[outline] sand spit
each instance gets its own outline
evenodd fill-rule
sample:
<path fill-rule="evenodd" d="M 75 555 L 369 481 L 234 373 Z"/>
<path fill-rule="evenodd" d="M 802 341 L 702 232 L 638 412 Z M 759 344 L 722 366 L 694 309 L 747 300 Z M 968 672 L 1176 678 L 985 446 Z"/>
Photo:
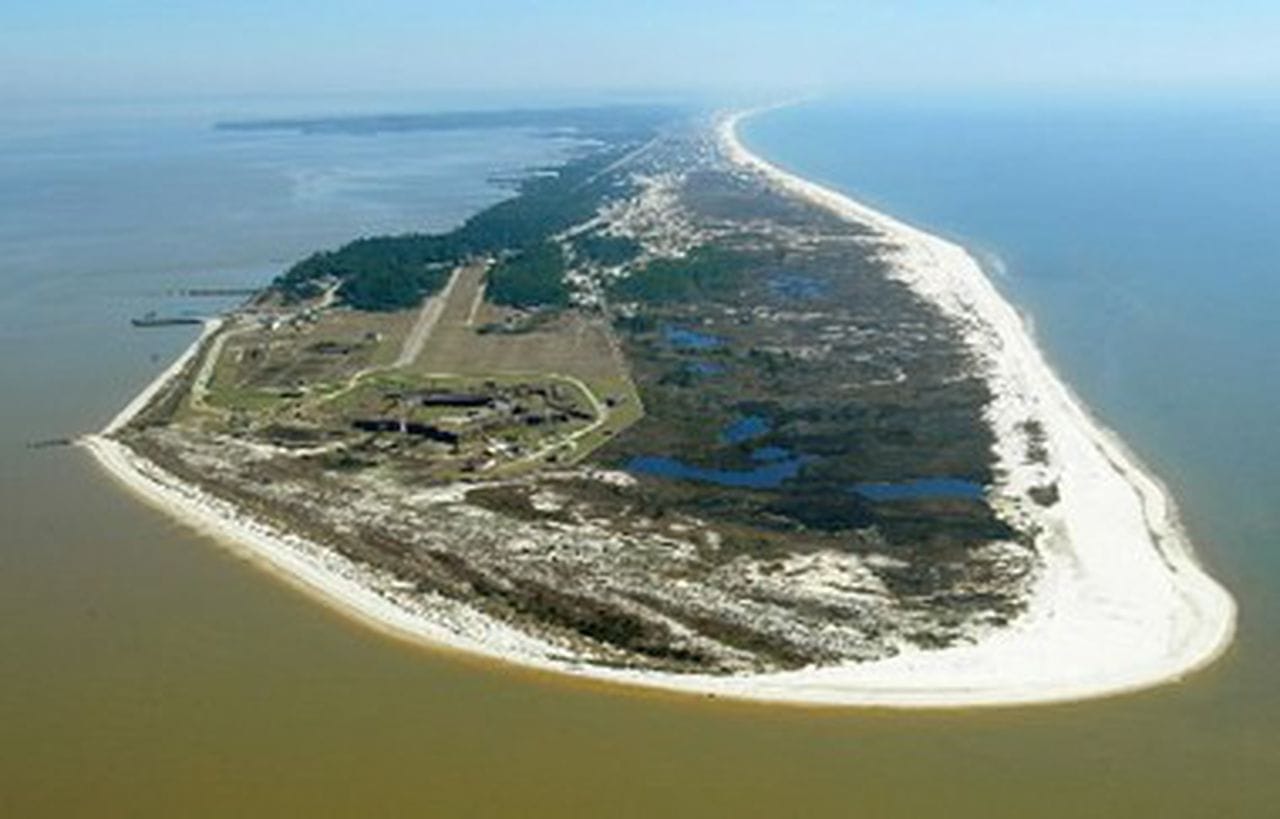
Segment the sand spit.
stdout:
<path fill-rule="evenodd" d="M 936 650 L 908 648 L 892 659 L 756 675 L 720 676 L 617 670 L 577 664 L 560 649 L 448 600 L 410 596 L 390 577 L 245 515 L 231 505 L 175 478 L 112 438 L 195 354 L 213 326 L 98 434 L 81 440 L 103 468 L 143 499 L 220 540 L 333 606 L 387 632 L 432 646 L 453 648 L 513 663 L 597 680 L 704 695 L 799 705 L 906 707 L 960 707 L 1046 703 L 1105 696 L 1173 681 L 1215 659 L 1232 641 L 1236 609 L 1231 596 L 1199 567 L 1167 493 L 1110 432 L 1099 426 L 1048 366 L 1017 315 L 963 248 L 897 221 L 837 193 L 783 171 L 748 151 L 735 135 L 741 114 L 722 119 L 717 131 L 724 153 L 740 168 L 874 230 L 894 249 L 886 254 L 900 279 L 964 324 L 969 343 L 987 369 L 995 400 L 990 411 L 1003 478 L 994 498 L 1023 523 L 1038 526 L 1044 565 L 1025 616 L 969 645 Z M 1031 417 L 1041 422 L 1050 456 L 1047 464 L 1026 462 L 1021 424 Z M 1047 510 L 1025 500 L 1027 489 L 1056 481 L 1061 499 Z"/>

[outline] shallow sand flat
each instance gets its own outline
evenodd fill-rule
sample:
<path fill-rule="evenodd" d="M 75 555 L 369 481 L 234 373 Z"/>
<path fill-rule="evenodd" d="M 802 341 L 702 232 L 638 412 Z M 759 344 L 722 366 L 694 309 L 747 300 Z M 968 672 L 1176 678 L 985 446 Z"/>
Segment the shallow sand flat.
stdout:
<path fill-rule="evenodd" d="M 906 707 L 949 707 L 1050 702 L 1107 695 L 1172 681 L 1216 658 L 1230 644 L 1235 624 L 1235 602 L 1197 564 L 1167 494 L 1110 433 L 1098 426 L 1047 365 L 1018 317 L 965 250 L 783 171 L 750 153 L 735 136 L 739 115 L 722 120 L 718 133 L 727 156 L 744 169 L 761 174 L 776 185 L 874 229 L 897 248 L 891 254 L 897 276 L 965 324 L 971 345 L 988 366 L 995 399 L 990 415 L 998 437 L 998 454 L 1007 476 L 996 492 L 1017 496 L 1046 477 L 1044 468 L 1025 465 L 1016 425 L 1032 415 L 1043 422 L 1052 454 L 1051 477 L 1059 482 L 1061 501 L 1034 519 L 1050 533 L 1039 544 L 1046 560 L 1026 616 L 970 645 L 938 650 L 908 649 L 894 659 L 778 673 L 727 677 L 610 670 L 572 664 L 557 656 L 556 648 L 453 603 L 409 599 L 388 579 L 283 531 L 246 518 L 238 511 L 154 467 L 121 444 L 101 435 L 86 437 L 84 444 L 104 468 L 148 501 L 237 548 L 348 614 L 405 638 L 580 677 L 685 692 L 792 704 Z M 104 434 L 120 429 L 196 351 L 199 341 L 111 422 Z"/>

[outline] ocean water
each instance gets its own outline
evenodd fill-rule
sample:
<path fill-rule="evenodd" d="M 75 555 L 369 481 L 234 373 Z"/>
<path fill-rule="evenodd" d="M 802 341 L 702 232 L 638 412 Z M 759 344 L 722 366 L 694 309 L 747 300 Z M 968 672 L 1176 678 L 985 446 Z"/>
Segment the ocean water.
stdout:
<path fill-rule="evenodd" d="M 1024 315 L 1053 364 L 1105 424 L 1113 427 L 1171 488 L 1204 562 L 1235 592 L 1242 608 L 1238 647 L 1218 668 L 1189 682 L 1206 710 L 1173 718 L 1205 721 L 1238 764 L 1250 732 L 1232 733 L 1230 715 L 1280 728 L 1280 487 L 1280 165 L 1280 106 L 1203 99 L 1178 101 L 948 101 L 827 100 L 772 112 L 746 122 L 742 133 L 749 146 L 785 167 L 967 246 Z M 1203 737 L 1188 731 L 1176 749 L 1202 765 Z M 1280 766 L 1280 750 L 1273 746 L 1249 762 Z M 1276 786 L 1254 779 L 1246 793 L 1262 787 L 1274 794 Z"/>
<path fill-rule="evenodd" d="M 1248 583 L 1262 568 L 1271 580 L 1280 580 L 1280 442 L 1274 411 L 1280 399 L 1280 137 L 1280 106 L 1260 109 L 1220 102 L 1060 104 L 997 102 L 943 105 L 832 101 L 769 113 L 745 125 L 747 143 L 791 169 L 968 246 L 1025 315 L 1053 363 L 1104 422 L 1116 429 L 1173 489 L 1207 560 L 1232 580 Z M 1264 613 L 1278 622 L 1270 608 L 1246 610 L 1246 623 Z"/>
<path fill-rule="evenodd" d="M 775 709 L 623 691 L 405 646 L 348 621 L 117 488 L 78 449 L 27 450 L 27 442 L 96 428 L 191 339 L 191 329 L 133 331 L 126 318 L 147 311 L 208 310 L 211 302 L 172 295 L 184 287 L 259 284 L 290 259 L 365 231 L 445 226 L 504 193 L 487 180 L 554 159 L 566 146 L 511 133 L 359 137 L 218 134 L 207 127 L 219 117 L 305 113 L 307 102 L 259 102 L 0 112 L 0 672 L 0 816 L 617 816 L 1136 817 L 1271 816 L 1280 800 L 1275 732 L 1280 723 L 1275 486 L 1276 306 L 1275 123 L 1252 111 L 1013 110 L 979 106 L 911 110 L 835 104 L 780 111 L 749 124 L 747 140 L 775 159 L 968 242 L 1003 264 L 1002 287 L 1030 312 L 1051 355 L 1077 388 L 1173 485 L 1208 561 L 1242 597 L 1244 622 L 1239 647 L 1219 665 L 1181 685 L 1105 701 L 1049 708 L 919 714 Z M 342 100 L 321 111 L 390 109 L 384 101 Z"/>

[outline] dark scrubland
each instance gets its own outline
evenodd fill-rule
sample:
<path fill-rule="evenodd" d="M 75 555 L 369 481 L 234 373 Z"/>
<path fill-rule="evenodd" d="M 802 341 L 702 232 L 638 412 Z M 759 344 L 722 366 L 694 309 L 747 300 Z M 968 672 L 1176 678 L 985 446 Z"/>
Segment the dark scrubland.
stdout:
<path fill-rule="evenodd" d="M 594 232 L 583 234 L 574 238 L 572 244 L 575 254 L 587 262 L 603 267 L 611 267 L 624 265 L 635 259 L 641 251 L 641 247 L 633 238 L 612 236 Z"/>
<path fill-rule="evenodd" d="M 723 173 L 702 172 L 688 178 L 684 202 L 708 226 L 732 226 L 727 236 L 680 259 L 655 261 L 612 287 L 611 295 L 637 304 L 617 326 L 646 408 L 646 418 L 598 453 L 601 461 L 623 469 L 634 456 L 675 453 L 686 463 L 722 470 L 751 469 L 754 454 L 767 446 L 805 459 L 796 477 L 776 486 L 747 488 L 646 477 L 642 492 L 650 504 L 724 521 L 748 521 L 767 530 L 854 535 L 838 541 L 858 549 L 861 533 L 874 532 L 894 546 L 943 550 L 968 547 L 1015 534 L 979 499 L 926 498 L 873 503 L 852 490 L 858 483 L 908 481 L 924 477 L 962 478 L 983 485 L 991 483 L 992 435 L 981 414 L 990 396 L 952 325 L 895 280 L 859 240 L 863 232 L 797 200 L 759 189 Z M 750 441 L 725 442 L 720 432 L 745 415 L 767 418 L 768 430 Z M 689 328 L 717 342 L 698 349 L 672 342 L 663 332 L 670 326 Z M 714 362 L 710 375 L 690 364 Z M 804 242 L 786 231 L 803 229 Z"/>
<path fill-rule="evenodd" d="M 573 463 L 549 458 L 497 480 L 444 468 L 440 446 L 401 434 L 352 432 L 347 415 L 447 423 L 370 382 L 330 402 L 274 396 L 270 414 L 228 389 L 211 394 L 243 420 L 257 412 L 258 430 L 281 450 L 331 440 L 342 446 L 266 457 L 250 446 L 231 457 L 238 430 L 209 415 L 183 427 L 184 394 L 192 368 L 153 404 L 125 436 L 131 446 L 184 479 L 361 563 L 389 572 L 420 593 L 438 594 L 552 641 L 573 658 L 606 665 L 681 671 L 743 672 L 890 656 L 906 644 L 944 647 L 1017 615 L 1035 559 L 1029 535 L 1005 524 L 982 495 L 872 499 L 857 487 L 943 477 L 986 487 L 994 481 L 991 431 L 983 419 L 989 391 L 956 326 L 891 276 L 875 235 L 726 166 L 702 130 L 630 109 L 616 120 L 583 114 L 576 131 L 602 141 L 553 172 L 526 178 L 515 195 L 445 234 L 366 238 L 305 259 L 284 273 L 266 299 L 303 303 L 330 287 L 355 311 L 388 311 L 417 305 L 465 261 L 492 258 L 478 324 L 449 307 L 409 379 L 431 372 L 466 372 L 470 392 L 495 372 L 555 361 L 555 372 L 576 373 L 574 357 L 624 361 L 630 376 L 582 379 L 628 421 L 605 429 Z M 671 225 L 644 228 L 692 236 L 684 254 L 654 253 L 655 237 L 599 218 L 603 205 L 641 195 L 645 177 L 665 174 L 680 179 Z M 476 127 L 479 120 L 382 117 L 357 121 L 276 122 L 249 126 L 364 132 L 419 127 Z M 275 374 L 270 351 L 257 360 L 242 356 L 235 372 L 292 386 L 307 376 L 297 367 Z M 462 477 L 466 499 L 422 505 L 413 495 Z M 305 351 L 333 382 L 339 357 L 376 361 L 371 351 Z M 589 306 L 575 306 L 570 274 L 598 285 Z M 532 124 L 520 114 L 492 127 L 552 127 Z M 1029 459 L 1045 457 L 1043 441 L 1030 433 Z M 830 568 L 806 574 L 805 561 L 831 558 Z M 475 423 L 482 446 L 502 431 Z M 635 481 L 603 480 L 601 472 L 630 472 Z M 335 418 L 346 424 L 340 436 L 324 426 Z"/>

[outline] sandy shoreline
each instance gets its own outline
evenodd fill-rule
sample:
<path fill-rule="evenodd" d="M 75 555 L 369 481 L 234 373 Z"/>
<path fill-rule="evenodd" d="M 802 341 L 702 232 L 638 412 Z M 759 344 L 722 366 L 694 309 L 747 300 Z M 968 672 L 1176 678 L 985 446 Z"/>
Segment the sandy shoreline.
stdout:
<path fill-rule="evenodd" d="M 222 318 L 210 318 L 203 321 L 201 333 L 174 361 L 141 391 L 105 425 L 99 434 L 103 436 L 108 436 L 122 429 L 134 417 L 144 409 L 167 383 L 178 376 L 188 363 L 199 351 L 204 342 L 214 334 L 223 325 Z"/>
<path fill-rule="evenodd" d="M 735 134 L 741 114 L 722 120 L 718 134 L 726 154 L 736 164 L 849 219 L 870 226 L 898 248 L 889 256 L 897 276 L 964 324 L 970 345 L 988 365 L 994 400 L 990 415 L 999 442 L 997 452 L 1005 477 L 996 495 L 1014 499 L 1051 478 L 1060 485 L 1061 501 L 1049 510 L 1017 511 L 1048 532 L 1039 545 L 1046 561 L 1026 617 L 972 645 L 930 651 L 913 649 L 888 660 L 758 675 L 720 676 L 613 670 L 573 664 L 550 645 L 449 601 L 411 599 L 393 580 L 295 536 L 248 518 L 228 504 L 174 478 L 111 437 L 184 367 L 217 325 L 210 325 L 189 349 L 97 434 L 84 437 L 82 444 L 106 471 L 149 503 L 214 536 L 339 609 L 381 629 L 432 646 L 454 648 L 522 665 L 600 680 L 699 694 L 792 704 L 905 707 L 952 707 L 1053 702 L 1108 695 L 1173 681 L 1215 659 L 1231 643 L 1236 609 L 1231 596 L 1199 567 L 1167 494 L 1111 433 L 1099 426 L 1047 365 L 1018 316 L 963 248 L 911 227 L 771 165 L 746 149 Z M 1049 466 L 1025 464 L 1017 425 L 1032 414 L 1043 422 L 1052 456 Z"/>

